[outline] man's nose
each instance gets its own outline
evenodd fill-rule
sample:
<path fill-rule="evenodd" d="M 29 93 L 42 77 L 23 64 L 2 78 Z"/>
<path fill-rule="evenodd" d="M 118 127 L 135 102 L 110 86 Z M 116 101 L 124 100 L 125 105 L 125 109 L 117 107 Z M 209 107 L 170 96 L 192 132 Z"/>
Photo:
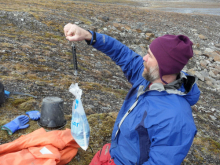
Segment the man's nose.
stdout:
<path fill-rule="evenodd" d="M 148 58 L 148 55 L 145 55 L 143 58 L 143 60 L 147 62 Z"/>

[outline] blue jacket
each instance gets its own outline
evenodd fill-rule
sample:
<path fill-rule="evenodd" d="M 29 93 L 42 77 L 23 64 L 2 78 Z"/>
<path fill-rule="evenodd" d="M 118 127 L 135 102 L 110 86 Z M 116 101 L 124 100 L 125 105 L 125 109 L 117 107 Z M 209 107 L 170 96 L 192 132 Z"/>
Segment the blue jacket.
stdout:
<path fill-rule="evenodd" d="M 193 141 L 193 139 L 197 131 L 193 118 L 191 106 L 195 104 L 198 100 L 200 95 L 200 91 L 195 83 L 196 81 L 195 77 L 181 73 L 179 79 L 173 83 L 164 86 L 161 84 L 154 84 L 143 94 L 138 98 L 138 103 L 131 113 L 126 117 L 120 128 L 119 132 L 115 138 L 115 135 L 120 122 L 124 115 L 136 100 L 138 90 L 141 85 L 146 88 L 150 83 L 141 76 L 144 68 L 142 57 L 115 39 L 104 34 L 96 33 L 96 41 L 93 47 L 101 51 L 107 55 L 120 66 L 126 77 L 132 85 L 132 87 L 128 93 L 122 106 L 115 123 L 112 134 L 110 154 L 114 161 L 118 165 L 142 165 L 177 165 L 181 163 L 187 154 Z"/>

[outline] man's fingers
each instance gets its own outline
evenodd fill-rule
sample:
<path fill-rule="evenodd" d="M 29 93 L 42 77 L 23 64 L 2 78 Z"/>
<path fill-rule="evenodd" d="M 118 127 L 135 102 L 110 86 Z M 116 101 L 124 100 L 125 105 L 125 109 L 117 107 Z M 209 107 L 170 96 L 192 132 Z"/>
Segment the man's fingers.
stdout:
<path fill-rule="evenodd" d="M 65 37 L 66 36 L 68 35 L 68 30 L 64 30 Z"/>
<path fill-rule="evenodd" d="M 76 36 L 67 36 L 66 39 L 70 41 L 77 41 L 75 37 Z"/>
<path fill-rule="evenodd" d="M 64 33 L 66 37 L 67 36 L 69 31 L 71 31 L 72 24 L 71 23 L 67 23 L 69 24 L 65 25 L 63 31 L 64 29 Z"/>
<path fill-rule="evenodd" d="M 66 36 L 74 36 L 74 33 L 71 28 L 67 33 Z"/>
<path fill-rule="evenodd" d="M 63 30 L 64 30 L 64 33 L 66 37 L 68 31 L 66 25 Z"/>
<path fill-rule="evenodd" d="M 64 28 L 64 32 L 67 40 L 72 41 L 81 41 L 85 39 L 85 30 L 81 28 L 74 24 L 67 24 Z"/>

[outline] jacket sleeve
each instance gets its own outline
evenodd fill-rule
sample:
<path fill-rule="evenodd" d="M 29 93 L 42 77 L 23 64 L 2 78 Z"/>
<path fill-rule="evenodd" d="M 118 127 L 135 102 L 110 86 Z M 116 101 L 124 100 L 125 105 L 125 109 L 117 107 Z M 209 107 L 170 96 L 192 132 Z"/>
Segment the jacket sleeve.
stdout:
<path fill-rule="evenodd" d="M 96 41 L 93 47 L 109 56 L 116 64 L 120 66 L 126 77 L 131 84 L 135 84 L 133 83 L 142 75 L 143 69 L 143 61 L 142 57 L 117 40 L 111 37 L 104 34 L 96 33 Z"/>
<path fill-rule="evenodd" d="M 169 124 L 163 124 L 163 126 L 159 125 L 160 126 L 152 126 L 158 128 L 154 129 L 155 133 L 151 138 L 151 145 L 149 154 L 149 158 L 145 163 L 144 161 L 143 165 L 180 165 L 186 156 L 190 148 L 194 138 L 195 134 L 194 130 L 191 130 L 187 131 L 187 129 L 180 125 L 174 127 Z M 180 129 L 182 131 L 177 131 Z M 181 128 L 176 128 L 176 127 L 180 127 Z"/>

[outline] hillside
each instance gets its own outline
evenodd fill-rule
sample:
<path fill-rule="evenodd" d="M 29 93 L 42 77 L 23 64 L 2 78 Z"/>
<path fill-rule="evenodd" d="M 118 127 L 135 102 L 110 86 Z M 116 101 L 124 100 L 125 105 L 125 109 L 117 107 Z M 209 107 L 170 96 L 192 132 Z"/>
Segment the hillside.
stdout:
<path fill-rule="evenodd" d="M 111 130 L 118 112 L 128 91 L 131 86 L 126 80 L 120 68 L 105 55 L 89 46 L 84 42 L 75 43 L 76 47 L 78 64 L 78 76 L 74 76 L 71 48 L 71 44 L 65 38 L 63 32 L 63 27 L 68 23 L 74 23 L 84 28 L 107 34 L 117 39 L 141 55 L 144 55 L 148 46 L 155 37 L 167 34 L 180 34 L 187 35 L 193 42 L 194 56 L 183 70 L 195 75 L 199 78 L 198 84 L 201 91 L 201 96 L 199 102 L 192 108 L 198 132 L 190 151 L 182 164 L 186 165 L 190 164 L 201 165 L 215 165 L 220 164 L 220 93 L 220 16 L 170 13 L 142 8 L 140 1 L 96 0 L 89 1 L 87 0 L 80 1 L 62 0 L 14 0 L 6 1 L 0 0 L 0 80 L 8 91 L 17 91 L 31 94 L 37 96 L 37 100 L 29 96 L 14 95 L 5 102 L 0 108 L 0 125 L 4 125 L 19 115 L 25 114 L 25 112 L 34 109 L 40 110 L 42 99 L 48 96 L 54 96 L 61 97 L 64 101 L 64 114 L 68 122 L 65 128 L 70 128 L 71 110 L 74 97 L 68 90 L 69 86 L 73 83 L 78 83 L 83 90 L 83 94 L 82 99 L 84 108 L 88 117 L 91 129 L 90 148 L 86 152 L 80 149 L 77 155 L 68 165 L 87 165 L 95 153 L 100 149 L 102 145 L 110 141 Z M 25 134 L 29 133 L 39 128 L 37 121 L 29 121 L 30 127 L 24 130 L 20 130 L 11 136 L 6 133 L 6 131 L 0 130 L 0 144 L 10 142 Z"/>

